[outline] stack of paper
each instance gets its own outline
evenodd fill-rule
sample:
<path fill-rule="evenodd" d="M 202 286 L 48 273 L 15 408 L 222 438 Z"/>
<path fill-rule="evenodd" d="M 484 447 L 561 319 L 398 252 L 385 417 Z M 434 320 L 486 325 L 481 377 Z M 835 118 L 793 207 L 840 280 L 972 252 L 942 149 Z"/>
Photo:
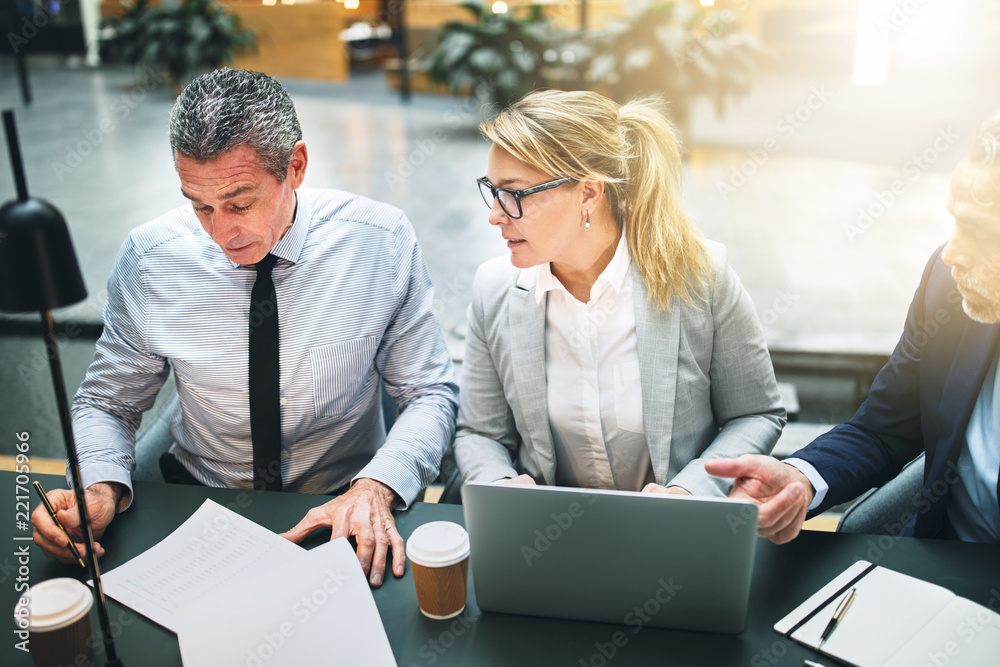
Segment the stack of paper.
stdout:
<path fill-rule="evenodd" d="M 183 660 L 187 667 L 230 665 L 269 665 L 339 664 L 396 665 L 365 575 L 349 543 L 341 537 L 309 552 L 208 499 L 195 514 L 161 543 L 101 577 L 106 594 L 177 634 Z"/>

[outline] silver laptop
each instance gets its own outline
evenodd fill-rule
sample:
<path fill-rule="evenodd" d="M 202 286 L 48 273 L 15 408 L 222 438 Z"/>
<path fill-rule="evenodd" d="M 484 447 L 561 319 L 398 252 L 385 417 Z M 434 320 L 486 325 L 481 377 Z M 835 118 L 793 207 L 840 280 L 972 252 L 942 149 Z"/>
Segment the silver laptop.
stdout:
<path fill-rule="evenodd" d="M 724 499 L 653 495 L 618 491 L 479 483 L 472 482 L 463 487 L 464 516 L 471 543 L 470 563 L 477 603 L 481 610 L 623 624 L 634 628 L 651 627 L 733 633 L 744 630 L 756 542 L 757 507 L 751 503 Z"/>

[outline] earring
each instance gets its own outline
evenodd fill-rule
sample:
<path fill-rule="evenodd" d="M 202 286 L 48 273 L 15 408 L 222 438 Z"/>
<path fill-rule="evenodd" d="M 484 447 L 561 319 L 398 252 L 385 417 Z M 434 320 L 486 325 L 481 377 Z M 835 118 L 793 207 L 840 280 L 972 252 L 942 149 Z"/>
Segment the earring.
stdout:
<path fill-rule="evenodd" d="M 589 210 L 586 215 L 586 219 L 585 228 L 589 229 L 590 227 L 590 219 Z"/>

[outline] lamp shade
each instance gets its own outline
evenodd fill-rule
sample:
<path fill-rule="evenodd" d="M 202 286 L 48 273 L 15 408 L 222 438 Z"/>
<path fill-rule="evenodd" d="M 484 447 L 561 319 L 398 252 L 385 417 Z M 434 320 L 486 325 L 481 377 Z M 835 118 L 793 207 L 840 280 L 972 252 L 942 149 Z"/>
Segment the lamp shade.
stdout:
<path fill-rule="evenodd" d="M 61 213 L 50 204 L 34 197 L 9 202 L 0 207 L 0 310 L 8 312 L 20 312 L 49 310 L 73 304 L 85 299 L 87 294 L 66 223 Z"/>

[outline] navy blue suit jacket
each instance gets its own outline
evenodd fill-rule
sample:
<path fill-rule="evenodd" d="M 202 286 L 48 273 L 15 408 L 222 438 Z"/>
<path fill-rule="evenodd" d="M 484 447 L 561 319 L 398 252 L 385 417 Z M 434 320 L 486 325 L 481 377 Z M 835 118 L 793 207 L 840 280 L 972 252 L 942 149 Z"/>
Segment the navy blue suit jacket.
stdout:
<path fill-rule="evenodd" d="M 969 318 L 962 309 L 962 298 L 947 266 L 941 259 L 942 247 L 931 257 L 908 312 L 905 329 L 887 365 L 879 372 L 864 403 L 850 421 L 833 429 L 793 455 L 811 463 L 831 488 L 821 505 L 813 513 L 850 500 L 874 486 L 880 486 L 897 475 L 906 463 L 925 451 L 924 484 L 919 497 L 914 498 L 912 511 L 899 518 L 904 536 L 937 537 L 945 524 L 946 506 L 951 487 L 958 479 L 957 462 L 971 415 L 990 364 L 995 363 L 1000 325 L 979 323 Z"/>

